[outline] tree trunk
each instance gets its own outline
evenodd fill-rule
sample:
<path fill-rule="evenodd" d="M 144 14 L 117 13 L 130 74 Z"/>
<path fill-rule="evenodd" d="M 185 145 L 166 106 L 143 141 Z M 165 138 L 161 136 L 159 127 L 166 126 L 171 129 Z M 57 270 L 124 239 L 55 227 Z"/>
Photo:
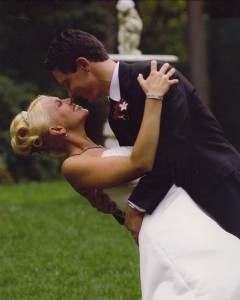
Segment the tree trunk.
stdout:
<path fill-rule="evenodd" d="M 101 2 L 101 3 L 104 8 L 109 12 L 108 16 L 104 21 L 106 25 L 106 39 L 104 42 L 105 47 L 108 53 L 116 53 L 117 35 L 118 30 L 117 23 L 117 16 L 116 3 L 115 1 L 103 0 Z"/>
<path fill-rule="evenodd" d="M 207 57 L 207 49 L 205 32 L 205 28 L 203 18 L 203 1 L 201 0 L 191 1 L 193 0 L 187 0 L 188 20 L 188 42 L 189 52 L 190 60 L 189 58 L 190 77 L 191 81 L 198 91 L 198 92 L 207 105 L 210 106 L 209 93 L 209 84 L 207 66 L 208 66 Z"/>

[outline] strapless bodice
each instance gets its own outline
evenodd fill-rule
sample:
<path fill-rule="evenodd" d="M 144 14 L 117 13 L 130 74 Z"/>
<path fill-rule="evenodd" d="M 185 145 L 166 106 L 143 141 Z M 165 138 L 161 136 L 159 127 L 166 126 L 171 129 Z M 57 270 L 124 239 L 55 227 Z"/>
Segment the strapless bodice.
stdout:
<path fill-rule="evenodd" d="M 120 210 L 124 212 L 127 204 L 128 199 L 133 190 L 137 183 L 138 183 L 139 179 L 136 179 L 118 186 L 112 188 L 104 189 L 104 192 L 109 195 L 110 199 L 115 202 L 117 206 Z M 105 150 L 102 154 L 102 157 L 119 156 L 130 157 L 131 153 L 133 147 L 127 146 L 123 147 L 116 147 Z"/>
<path fill-rule="evenodd" d="M 133 147 L 131 146 L 120 146 L 122 147 L 118 146 L 120 147 L 115 147 L 107 149 L 102 153 L 102 157 L 117 156 L 122 156 L 129 157 L 131 154 Z"/>

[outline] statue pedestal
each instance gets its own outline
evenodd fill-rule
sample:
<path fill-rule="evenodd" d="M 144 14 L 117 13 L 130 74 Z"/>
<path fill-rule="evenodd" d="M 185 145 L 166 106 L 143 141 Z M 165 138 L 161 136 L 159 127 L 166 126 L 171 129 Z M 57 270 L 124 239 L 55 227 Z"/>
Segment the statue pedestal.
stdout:
<path fill-rule="evenodd" d="M 109 148 L 118 147 L 119 145 L 119 144 L 114 134 L 111 129 L 109 124 L 108 121 L 106 121 L 103 128 L 103 135 L 105 138 L 104 146 L 107 148 Z"/>
<path fill-rule="evenodd" d="M 139 55 L 113 54 L 109 54 L 110 58 L 115 61 L 135 62 L 136 62 L 152 60 L 159 60 L 165 62 L 176 62 L 178 61 L 178 57 L 173 55 L 161 55 L 155 54 L 157 55 L 151 54 L 152 55 L 143 54 Z"/>

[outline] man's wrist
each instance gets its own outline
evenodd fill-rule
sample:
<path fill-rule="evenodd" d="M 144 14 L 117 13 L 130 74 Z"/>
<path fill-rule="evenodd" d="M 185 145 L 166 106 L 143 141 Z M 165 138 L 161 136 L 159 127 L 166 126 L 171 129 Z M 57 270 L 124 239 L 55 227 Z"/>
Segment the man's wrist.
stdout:
<path fill-rule="evenodd" d="M 146 211 L 146 210 L 140 207 L 129 201 L 128 200 L 128 204 L 131 209 L 132 207 L 132 209 L 142 213 L 145 213 Z"/>

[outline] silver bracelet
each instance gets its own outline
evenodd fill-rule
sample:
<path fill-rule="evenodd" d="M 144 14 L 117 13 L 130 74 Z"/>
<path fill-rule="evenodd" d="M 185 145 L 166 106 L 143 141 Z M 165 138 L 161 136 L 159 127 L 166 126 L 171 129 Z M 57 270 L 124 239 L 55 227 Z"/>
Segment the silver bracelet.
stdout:
<path fill-rule="evenodd" d="M 151 94 L 146 94 L 146 98 L 148 99 L 152 99 L 159 100 L 163 101 L 163 96 Z"/>

